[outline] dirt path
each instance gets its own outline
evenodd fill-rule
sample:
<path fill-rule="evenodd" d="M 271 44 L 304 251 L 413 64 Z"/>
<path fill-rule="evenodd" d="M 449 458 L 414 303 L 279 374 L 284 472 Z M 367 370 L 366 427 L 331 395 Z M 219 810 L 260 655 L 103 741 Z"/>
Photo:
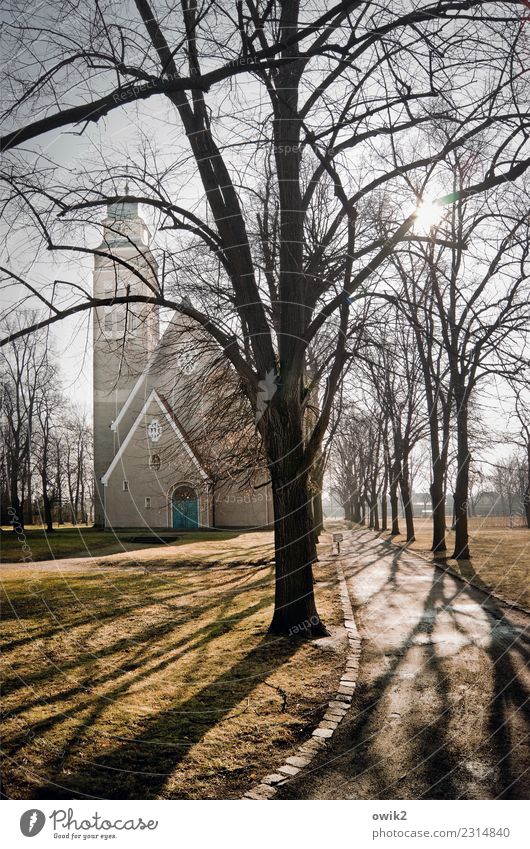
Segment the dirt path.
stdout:
<path fill-rule="evenodd" d="M 360 674 L 353 706 L 329 746 L 309 771 L 282 787 L 278 798 L 370 799 L 450 798 L 454 799 L 527 798 L 530 779 L 528 669 L 530 616 L 504 608 L 501 604 L 439 570 L 412 553 L 392 549 L 367 530 L 347 534 L 342 550 L 351 598 L 363 641 Z"/>

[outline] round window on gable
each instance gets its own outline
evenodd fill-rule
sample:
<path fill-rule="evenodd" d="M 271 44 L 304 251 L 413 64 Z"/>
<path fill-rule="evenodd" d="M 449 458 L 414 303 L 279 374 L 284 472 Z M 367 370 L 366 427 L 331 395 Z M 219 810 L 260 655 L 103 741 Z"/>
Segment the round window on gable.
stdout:
<path fill-rule="evenodd" d="M 161 466 L 161 460 L 159 454 L 155 454 L 151 456 L 149 464 L 151 469 L 155 471 L 159 470 Z"/>
<path fill-rule="evenodd" d="M 149 439 L 153 442 L 157 442 L 160 438 L 162 433 L 162 428 L 158 420 L 159 419 L 153 419 L 147 427 L 147 431 Z"/>

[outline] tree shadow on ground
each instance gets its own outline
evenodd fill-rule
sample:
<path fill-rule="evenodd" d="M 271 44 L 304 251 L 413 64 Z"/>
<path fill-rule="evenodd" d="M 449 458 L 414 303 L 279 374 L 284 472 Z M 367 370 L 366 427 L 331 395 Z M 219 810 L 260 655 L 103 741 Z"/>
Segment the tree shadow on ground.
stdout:
<path fill-rule="evenodd" d="M 309 776 L 291 780 L 279 791 L 282 798 L 526 798 L 525 763 L 522 751 L 528 735 L 528 691 L 522 677 L 523 662 L 529 657 L 523 629 L 512 622 L 494 599 L 418 559 L 408 549 L 396 549 L 361 531 L 352 550 L 356 559 L 346 569 L 351 586 L 360 590 L 356 613 L 362 624 L 368 616 L 369 628 L 360 630 L 365 639 L 361 670 L 369 670 L 360 676 L 352 711 L 340 727 L 330 746 L 320 755 Z M 458 716 L 465 711 L 482 723 L 484 732 L 477 744 L 467 745 L 464 738 L 473 731 Z M 422 604 L 416 607 L 408 586 L 420 568 L 426 587 L 421 590 Z M 465 654 L 469 668 L 460 679 L 456 660 Z M 475 665 L 484 677 L 469 687 Z M 414 718 L 405 732 L 400 711 Z M 436 709 L 429 712 L 429 691 L 436 700 Z M 365 584 L 371 569 L 373 589 L 370 593 Z M 373 645 L 378 636 L 377 629 L 382 636 L 380 651 Z M 465 705 L 471 691 L 477 704 Z M 393 626 L 386 641 L 385 628 L 391 620 Z M 423 704 L 428 718 L 421 721 Z M 471 769 L 479 772 L 478 778 L 469 775 Z"/>
<path fill-rule="evenodd" d="M 69 798 L 86 797 L 127 799 L 159 797 L 166 783 L 193 746 L 199 742 L 208 731 L 227 718 L 228 714 L 250 694 L 258 684 L 266 680 L 279 666 L 288 661 L 300 645 L 292 641 L 266 638 L 216 679 L 183 703 L 178 702 L 151 717 L 141 725 L 139 732 L 133 736 L 116 741 L 111 751 L 101 755 L 93 761 L 78 763 L 76 770 L 66 775 L 60 768 L 64 762 L 57 763 L 52 785 L 46 783 L 32 791 L 32 798 Z M 93 707 L 70 739 L 68 745 L 69 752 L 76 752 L 86 729 L 92 727 L 108 704 L 106 699 L 95 699 Z M 116 699 L 129 690 L 129 682 L 114 690 L 112 696 Z M 192 651 L 208 640 L 206 636 L 188 647 Z"/>
<path fill-rule="evenodd" d="M 220 723 L 228 719 L 239 702 L 246 711 L 248 695 L 294 654 L 302 643 L 267 637 L 247 652 L 243 635 L 234 640 L 229 635 L 271 604 L 269 568 L 236 575 L 223 568 L 212 588 L 206 570 L 184 593 L 178 580 L 162 581 L 157 578 L 135 578 L 130 600 L 112 591 L 96 609 L 90 609 L 91 586 L 98 587 L 96 576 L 76 576 L 76 584 L 57 593 L 59 619 L 50 605 L 54 593 L 40 600 L 54 622 L 51 628 L 44 619 L 37 637 L 44 640 L 41 662 L 38 666 L 19 665 L 25 639 L 11 641 L 14 665 L 6 686 L 6 718 L 11 722 L 9 737 L 4 737 L 6 762 L 25 775 L 19 782 L 26 798 L 155 798 L 191 748 Z M 16 620 L 19 604 L 22 617 L 40 619 L 35 597 L 28 599 L 21 593 L 11 612 Z M 224 637 L 235 650 L 231 668 L 223 672 L 227 663 Z M 164 679 L 173 668 L 176 677 L 169 694 L 164 691 Z M 158 688 L 155 699 L 147 699 L 148 711 L 142 711 L 143 694 Z M 109 639 L 98 644 L 98 629 L 108 628 Z M 199 675 L 208 667 L 207 682 L 201 688 Z M 68 616 L 61 620 L 59 602 L 66 604 Z M 220 651 L 218 667 L 212 667 L 211 656 Z M 114 725 L 108 725 L 109 707 Z M 44 746 L 45 762 L 39 760 Z M 72 601 L 82 602 L 80 611 Z"/>

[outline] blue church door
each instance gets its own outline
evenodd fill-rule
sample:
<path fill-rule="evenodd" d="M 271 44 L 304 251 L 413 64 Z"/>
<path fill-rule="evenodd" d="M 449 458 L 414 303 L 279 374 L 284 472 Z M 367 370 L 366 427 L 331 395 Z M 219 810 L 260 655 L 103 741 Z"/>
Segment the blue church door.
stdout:
<path fill-rule="evenodd" d="M 198 501 L 196 492 L 190 486 L 180 486 L 173 492 L 172 501 L 172 527 L 175 529 L 193 529 L 198 527 Z"/>

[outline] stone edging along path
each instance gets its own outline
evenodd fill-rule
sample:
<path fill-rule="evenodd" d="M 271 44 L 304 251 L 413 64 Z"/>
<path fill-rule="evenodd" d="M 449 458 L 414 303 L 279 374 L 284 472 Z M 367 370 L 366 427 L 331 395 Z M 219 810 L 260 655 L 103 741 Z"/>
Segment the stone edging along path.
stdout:
<path fill-rule="evenodd" d="M 336 568 L 338 577 L 340 598 L 348 640 L 348 648 L 345 668 L 337 692 L 328 705 L 323 719 L 313 732 L 311 738 L 299 747 L 276 772 L 265 776 L 261 781 L 245 794 L 243 798 L 255 800 L 263 800 L 272 799 L 276 794 L 278 786 L 284 783 L 308 766 L 318 752 L 325 747 L 350 707 L 355 689 L 359 670 L 359 662 L 361 650 L 361 641 L 354 618 L 353 611 L 342 564 L 337 557 Z"/>

